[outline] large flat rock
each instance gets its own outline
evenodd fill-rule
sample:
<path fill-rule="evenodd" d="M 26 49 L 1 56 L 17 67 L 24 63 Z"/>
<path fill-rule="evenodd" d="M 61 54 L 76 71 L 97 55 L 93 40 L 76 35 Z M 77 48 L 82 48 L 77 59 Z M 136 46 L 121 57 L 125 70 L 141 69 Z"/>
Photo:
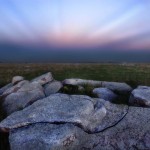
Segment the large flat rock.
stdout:
<path fill-rule="evenodd" d="M 80 128 L 72 124 L 58 124 L 40 123 L 34 124 L 16 129 L 13 129 L 10 133 L 9 139 L 11 148 L 13 150 L 31 150 L 29 149 L 36 150 L 74 150 L 130 150 L 150 150 L 150 114 L 150 109 L 137 107 L 130 107 L 128 113 L 118 124 L 111 127 L 104 131 L 94 134 L 89 134 L 85 132 Z"/>
<path fill-rule="evenodd" d="M 86 85 L 92 85 L 94 87 L 104 87 L 109 89 L 118 94 L 124 94 L 122 95 L 129 94 L 132 90 L 131 86 L 127 85 L 129 84 L 119 82 L 115 82 L 99 81 L 89 80 L 81 79 L 74 78 L 70 79 L 65 79 L 63 82 L 63 84 L 72 85 L 76 85 L 80 86 L 88 84 Z"/>
<path fill-rule="evenodd" d="M 93 149 L 96 150 L 104 149 L 111 150 L 117 150 L 115 149 L 122 150 L 129 150 L 127 149 L 136 150 L 149 150 L 150 148 L 150 110 L 149 108 L 131 107 L 130 106 L 128 113 L 122 121 L 120 121 L 120 123 L 113 127 L 108 129 L 103 132 L 96 134 L 97 138 L 94 140 L 96 141 Z"/>
<path fill-rule="evenodd" d="M 3 130 L 9 130 L 11 129 L 20 127 L 31 124 L 43 122 L 56 123 L 71 123 L 75 124 L 80 127 L 85 131 L 89 133 L 93 133 L 101 131 L 117 123 L 124 117 L 127 112 L 128 108 L 126 105 L 118 105 L 112 104 L 109 102 L 104 101 L 106 100 L 97 99 L 93 99 L 87 96 L 79 95 L 73 95 L 59 94 L 55 94 L 41 100 L 39 100 L 30 106 L 21 111 L 16 112 L 9 116 L 3 121 L 0 124 L 0 128 Z"/>
<path fill-rule="evenodd" d="M 58 125 L 46 123 L 39 123 L 26 127 L 16 129 L 10 132 L 10 136 L 9 138 L 11 150 L 56 150 L 61 150 L 72 149 L 76 150 L 82 148 L 80 147 L 85 145 L 84 144 L 88 141 L 86 136 L 83 139 L 83 135 L 85 135 L 84 131 L 81 129 L 77 127 L 72 124 L 62 124 Z"/>

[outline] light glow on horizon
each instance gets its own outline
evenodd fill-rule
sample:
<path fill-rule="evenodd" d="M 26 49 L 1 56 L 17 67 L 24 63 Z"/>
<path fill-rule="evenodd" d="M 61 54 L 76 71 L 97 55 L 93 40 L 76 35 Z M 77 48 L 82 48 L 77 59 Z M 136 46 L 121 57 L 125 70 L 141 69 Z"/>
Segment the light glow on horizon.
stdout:
<path fill-rule="evenodd" d="M 122 1 L 114 0 L 43 0 L 27 0 L 23 1 L 19 0 L 0 0 L 0 42 L 34 44 L 42 44 L 53 45 L 58 47 L 73 46 L 85 47 L 100 46 L 106 46 L 112 45 L 112 49 L 124 49 L 139 50 L 137 49 L 146 50 L 150 50 L 150 0 L 120 0 Z"/>

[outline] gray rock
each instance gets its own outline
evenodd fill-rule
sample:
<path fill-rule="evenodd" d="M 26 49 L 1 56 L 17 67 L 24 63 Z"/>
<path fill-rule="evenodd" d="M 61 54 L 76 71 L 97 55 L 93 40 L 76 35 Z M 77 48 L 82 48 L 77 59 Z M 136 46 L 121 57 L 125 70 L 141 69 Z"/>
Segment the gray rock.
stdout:
<path fill-rule="evenodd" d="M 105 87 L 113 91 L 114 92 L 116 92 L 118 94 L 125 94 L 123 95 L 128 94 L 132 91 L 132 89 L 129 85 L 125 83 L 115 82 L 108 82 L 104 81 L 103 83 L 102 81 L 102 87 Z"/>
<path fill-rule="evenodd" d="M 5 92 L 1 95 L 5 97 L 6 96 L 12 93 L 16 92 L 25 84 L 29 83 L 29 81 L 25 80 L 22 81 L 17 84 L 13 86 L 12 86 L 5 91 L 3 91 Z"/>
<path fill-rule="evenodd" d="M 95 88 L 93 91 L 94 94 L 98 96 L 98 97 L 107 101 L 113 102 L 114 101 L 119 97 L 115 94 L 115 93 L 110 90 L 106 88 Z"/>
<path fill-rule="evenodd" d="M 11 150 L 56 150 L 64 150 L 68 149 L 72 150 L 72 149 L 76 150 L 81 148 L 82 144 L 84 147 L 84 144 L 88 141 L 86 137 L 83 138 L 83 135 L 85 135 L 84 131 L 81 129 L 71 124 L 62 124 L 58 125 L 46 123 L 39 123 L 37 124 L 31 125 L 27 127 L 19 128 L 12 131 L 11 132 L 9 138 Z"/>
<path fill-rule="evenodd" d="M 65 79 L 63 82 L 63 84 L 74 85 L 81 85 L 82 86 L 88 84 L 88 85 L 97 86 L 101 86 L 102 85 L 102 81 L 86 80 L 84 79 L 71 78 L 73 79 Z"/>
<path fill-rule="evenodd" d="M 10 145 L 12 150 L 31 150 L 29 149 L 36 150 L 74 150 L 117 150 L 134 150 L 138 149 L 143 150 L 150 150 L 150 141 L 149 143 L 150 137 L 150 109 L 144 108 L 134 107 L 130 107 L 128 113 L 118 124 L 111 127 L 99 133 L 93 134 L 89 134 L 85 132 L 80 128 L 72 124 L 58 124 L 60 125 L 45 123 L 39 123 L 24 127 L 12 130 L 9 137 Z"/>
<path fill-rule="evenodd" d="M 103 132 L 96 134 L 97 138 L 93 141 L 96 141 L 93 149 L 96 150 L 104 149 L 111 150 L 117 150 L 115 149 L 122 150 L 130 150 L 128 149 L 135 150 L 149 150 L 150 148 L 150 109 L 146 108 L 134 107 L 130 107 L 128 114 L 125 117 L 122 121 L 115 126 L 106 130 Z"/>
<path fill-rule="evenodd" d="M 106 115 L 103 119 L 100 125 L 96 127 L 98 128 L 95 129 L 95 132 L 99 132 L 107 129 L 108 128 L 109 128 L 115 125 L 119 122 L 125 117 L 128 112 L 129 107 L 127 105 L 121 104 L 120 105 L 111 103 L 108 101 L 104 101 L 106 100 L 96 98 L 95 100 L 97 100 L 94 102 L 98 104 L 94 104 L 98 107 L 99 104 L 104 105 L 104 107 L 105 107 L 107 111 Z"/>
<path fill-rule="evenodd" d="M 30 124 L 42 122 L 57 123 L 71 123 L 75 124 L 79 126 L 85 131 L 89 133 L 93 133 L 101 131 L 117 123 L 126 115 L 128 108 L 128 107 L 124 105 L 120 105 L 112 104 L 110 102 L 100 99 L 91 99 L 90 97 L 86 96 L 75 95 L 71 96 L 63 94 L 54 94 L 42 100 L 40 100 L 29 106 L 23 110 L 18 112 L 16 112 L 9 116 L 3 121 L 0 124 L 0 128 L 3 130 L 16 128 Z"/>
<path fill-rule="evenodd" d="M 105 87 L 119 94 L 129 94 L 132 90 L 132 88 L 127 84 L 126 83 L 114 82 L 98 81 L 91 80 L 77 79 L 65 79 L 63 82 L 63 84 L 76 85 L 82 85 L 80 86 L 87 85 L 85 84 L 91 85 L 95 87 Z"/>
<path fill-rule="evenodd" d="M 10 83 L 6 85 L 0 89 L 0 95 L 2 95 L 5 91 L 13 86 L 12 83 Z"/>
<path fill-rule="evenodd" d="M 139 106 L 146 107 L 150 107 L 150 87 L 146 86 L 141 86 L 137 87 L 137 89 L 134 89 L 131 94 L 129 101 L 130 105 Z"/>
<path fill-rule="evenodd" d="M 47 83 L 52 81 L 53 79 L 51 72 L 49 72 L 47 73 L 42 75 L 32 80 L 31 82 L 34 82 L 35 81 L 41 84 L 42 85 L 43 85 Z"/>
<path fill-rule="evenodd" d="M 30 106 L 27 107 L 21 111 L 16 112 L 7 117 L 7 118 L 0 123 L 0 128 L 3 130 L 16 128 L 35 123 L 43 122 L 56 123 L 73 123 L 81 127 L 86 131 L 91 133 L 93 132 L 97 132 L 101 123 L 102 119 L 106 116 L 106 110 L 104 106 L 102 104 L 98 103 L 94 107 L 93 101 L 90 97 L 81 95 L 74 95 L 72 96 L 64 94 L 54 94 L 44 99 L 40 100 L 37 101 Z"/>
<path fill-rule="evenodd" d="M 8 115 L 9 115 L 14 112 L 20 110 L 21 110 L 28 106 L 29 105 L 30 105 L 36 101 L 45 97 L 45 94 L 44 94 L 42 86 L 38 83 L 30 83 L 23 85 L 21 89 L 20 89 L 15 93 L 13 93 L 9 95 L 5 98 L 5 100 L 3 104 L 3 107 L 7 114 Z M 34 87 L 33 88 L 33 89 L 30 88 Z"/>
<path fill-rule="evenodd" d="M 19 82 L 24 80 L 24 77 L 20 76 L 14 76 L 12 79 L 12 84 L 14 85 L 18 83 L 19 83 Z"/>
<path fill-rule="evenodd" d="M 44 86 L 44 91 L 46 96 L 50 96 L 49 95 L 57 93 L 62 87 L 63 86 L 61 82 L 57 81 L 53 81 L 49 83 Z"/>

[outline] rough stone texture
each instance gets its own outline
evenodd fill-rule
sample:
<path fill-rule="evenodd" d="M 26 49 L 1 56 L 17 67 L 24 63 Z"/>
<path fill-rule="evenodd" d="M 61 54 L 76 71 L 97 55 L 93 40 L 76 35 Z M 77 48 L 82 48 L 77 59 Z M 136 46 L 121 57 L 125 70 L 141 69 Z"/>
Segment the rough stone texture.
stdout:
<path fill-rule="evenodd" d="M 12 83 L 10 83 L 6 85 L 0 89 L 0 95 L 2 95 L 5 91 L 13 86 Z"/>
<path fill-rule="evenodd" d="M 24 80 L 24 77 L 20 76 L 14 76 L 12 79 L 12 84 L 14 85 L 18 83 L 19 83 L 19 82 Z"/>
<path fill-rule="evenodd" d="M 150 107 L 150 87 L 146 86 L 138 86 L 137 89 L 134 89 L 131 94 L 129 101 L 130 105 L 139 106 L 146 107 Z"/>
<path fill-rule="evenodd" d="M 3 107 L 7 114 L 8 115 L 9 115 L 14 112 L 20 110 L 24 109 L 26 107 L 36 101 L 45 97 L 45 94 L 44 94 L 42 86 L 38 83 L 29 83 L 24 85 L 15 93 L 13 93 L 9 95 L 5 98 L 5 100 L 3 104 Z"/>
<path fill-rule="evenodd" d="M 42 100 L 40 100 L 36 102 L 30 106 L 21 111 L 13 113 L 12 115 L 8 116 L 5 120 L 0 123 L 0 127 L 2 130 L 16 128 L 30 124 L 35 123 L 43 122 L 56 123 L 73 123 L 79 126 L 85 131 L 89 133 L 95 133 L 103 130 L 117 123 L 126 115 L 128 108 L 127 106 L 123 105 L 117 105 L 101 99 L 91 99 L 90 97 L 77 95 L 71 96 L 63 94 L 54 94 Z"/>
<path fill-rule="evenodd" d="M 12 93 L 16 92 L 25 84 L 29 83 L 29 81 L 25 80 L 22 81 L 15 85 L 7 89 L 3 94 L 3 96 L 6 96 Z"/>
<path fill-rule="evenodd" d="M 94 94 L 98 96 L 98 97 L 107 101 L 113 102 L 113 101 L 117 99 L 118 96 L 110 90 L 106 88 L 95 88 L 93 91 Z"/>
<path fill-rule="evenodd" d="M 84 147 L 84 144 L 88 141 L 86 136 L 83 139 L 83 135 L 85 135 L 84 131 L 81 129 L 71 124 L 58 125 L 45 123 L 40 123 L 29 126 L 13 130 L 10 134 L 10 138 L 9 136 L 10 142 L 11 150 L 54 150 L 61 150 L 72 149 L 76 150 L 81 148 L 82 144 Z"/>
<path fill-rule="evenodd" d="M 81 127 L 86 131 L 91 133 L 96 132 L 99 130 L 102 120 L 106 115 L 106 110 L 104 106 L 100 103 L 98 101 L 96 105 L 94 105 L 92 101 L 94 100 L 90 98 L 91 97 L 80 95 L 74 95 L 72 96 L 64 94 L 54 94 L 44 99 L 36 101 L 36 102 L 21 111 L 16 112 L 7 117 L 7 118 L 0 123 L 0 127 L 2 130 L 16 128 L 30 124 L 35 123 L 41 122 L 58 123 L 73 123 Z"/>
<path fill-rule="evenodd" d="M 100 105 L 98 104 L 104 105 L 107 111 L 106 115 L 103 119 L 100 125 L 96 127 L 98 128 L 94 130 L 96 131 L 95 132 L 103 131 L 104 130 L 112 126 L 113 126 L 119 122 L 125 117 L 128 112 L 129 107 L 126 105 L 122 104 L 118 105 L 119 104 L 113 104 L 108 101 L 104 101 L 106 100 L 96 98 L 95 101 L 96 99 L 95 103 L 98 103 L 94 105 Z"/>
<path fill-rule="evenodd" d="M 146 108 L 130 107 L 128 113 L 117 125 L 113 126 L 102 132 L 94 134 L 89 134 L 85 132 L 80 128 L 71 124 L 62 124 L 58 125 L 54 124 L 42 123 L 33 124 L 33 125 L 12 130 L 9 137 L 11 148 L 13 150 L 30 150 L 28 149 L 37 150 L 60 150 L 58 149 L 67 150 L 130 150 L 149 150 L 150 148 L 150 114 L 150 109 Z"/>
<path fill-rule="evenodd" d="M 38 90 L 29 91 L 25 92 L 21 92 L 13 93 L 6 97 L 5 102 L 4 100 L 3 107 L 4 109 L 7 114 L 8 115 L 9 115 L 14 112 L 20 110 L 22 110 L 23 109 L 37 100 L 38 100 L 45 97 L 44 93 L 43 92 L 43 91 L 36 89 Z"/>
<path fill-rule="evenodd" d="M 50 96 L 49 95 L 57 93 L 62 87 L 63 86 L 61 82 L 57 81 L 53 81 L 49 83 L 44 86 L 44 91 L 46 96 Z"/>
<path fill-rule="evenodd" d="M 98 141 L 99 142 L 95 143 L 94 150 L 106 149 L 111 150 L 117 150 L 115 149 L 122 150 L 129 150 L 127 149 L 136 150 L 149 150 L 150 148 L 150 109 L 148 108 L 130 107 L 128 114 L 126 116 L 120 123 L 113 127 L 108 129 L 103 132 L 96 134 Z"/>
<path fill-rule="evenodd" d="M 129 94 L 132 90 L 132 89 L 128 84 L 124 83 L 114 82 L 98 81 L 91 80 L 77 79 L 65 79 L 63 82 L 63 84 L 78 85 L 82 85 L 80 86 L 87 84 L 94 86 L 105 87 L 119 94 Z"/>
<path fill-rule="evenodd" d="M 105 87 L 117 93 L 118 94 L 129 94 L 132 90 L 132 89 L 129 85 L 125 83 L 113 82 L 108 82 L 104 81 L 103 83 L 102 81 L 102 87 Z"/>
<path fill-rule="evenodd" d="M 52 75 L 49 71 L 48 73 L 42 75 L 32 80 L 31 82 L 34 82 L 35 81 L 41 84 L 42 85 L 46 84 L 47 83 L 52 81 L 53 79 Z"/>

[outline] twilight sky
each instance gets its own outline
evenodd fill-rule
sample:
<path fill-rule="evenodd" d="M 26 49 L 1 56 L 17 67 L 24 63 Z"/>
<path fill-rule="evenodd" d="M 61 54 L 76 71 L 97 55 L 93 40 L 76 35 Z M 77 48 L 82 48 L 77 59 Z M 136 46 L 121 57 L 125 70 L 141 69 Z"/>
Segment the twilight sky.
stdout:
<path fill-rule="evenodd" d="M 71 61 L 71 56 L 73 60 L 81 61 L 75 58 L 80 57 L 83 59 L 89 61 L 103 61 L 107 55 L 107 61 L 126 61 L 131 57 L 130 54 L 133 54 L 131 59 L 142 61 L 150 61 L 147 55 L 150 55 L 150 0 L 77 0 L 0 0 L 0 53 L 1 51 L 0 61 L 19 60 L 19 58 L 26 61 L 35 59 L 44 60 L 42 59 L 52 60 L 52 58 L 57 61 L 62 59 Z M 63 53 L 62 58 L 58 55 Z M 117 60 L 119 56 L 121 60 Z"/>

